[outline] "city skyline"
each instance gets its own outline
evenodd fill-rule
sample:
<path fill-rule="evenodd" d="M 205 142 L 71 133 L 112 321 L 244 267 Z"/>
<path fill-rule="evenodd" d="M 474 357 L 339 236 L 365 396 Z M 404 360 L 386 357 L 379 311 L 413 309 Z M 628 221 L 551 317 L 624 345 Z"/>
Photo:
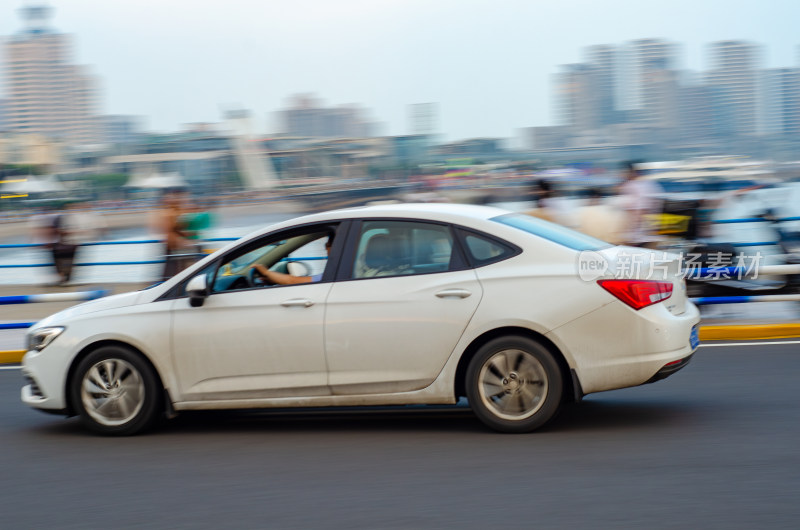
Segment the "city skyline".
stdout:
<path fill-rule="evenodd" d="M 562 64 L 582 62 L 586 48 L 596 45 L 620 46 L 630 41 L 653 36 L 679 44 L 677 68 L 706 72 L 711 66 L 709 45 L 716 40 L 746 40 L 763 47 L 763 68 L 798 67 L 798 45 L 791 23 L 800 13 L 800 5 L 774 1 L 768 10 L 753 2 L 705 2 L 700 7 L 689 2 L 673 2 L 669 7 L 649 5 L 647 13 L 638 11 L 634 2 L 608 1 L 601 8 L 590 2 L 573 1 L 553 6 L 536 2 L 507 1 L 503 10 L 483 1 L 441 2 L 366 2 L 344 0 L 335 4 L 305 0 L 289 6 L 233 0 L 222 11 L 216 3 L 172 1 L 168 6 L 149 0 L 97 5 L 89 1 L 45 2 L 55 10 L 52 25 L 57 31 L 75 35 L 76 62 L 90 64 L 104 86 L 102 113 L 144 115 L 148 130 L 177 131 L 183 123 L 220 121 L 223 110 L 238 107 L 252 109 L 259 132 L 275 133 L 280 125 L 271 118 L 294 93 L 314 93 L 329 105 L 357 103 L 370 111 L 372 119 L 386 123 L 384 134 L 411 133 L 408 105 L 437 101 L 439 132 L 448 140 L 485 136 L 512 137 L 523 127 L 556 125 L 551 78 Z M 35 2 L 15 2 L 0 18 L 0 35 L 11 36 L 23 28 L 17 9 Z"/>

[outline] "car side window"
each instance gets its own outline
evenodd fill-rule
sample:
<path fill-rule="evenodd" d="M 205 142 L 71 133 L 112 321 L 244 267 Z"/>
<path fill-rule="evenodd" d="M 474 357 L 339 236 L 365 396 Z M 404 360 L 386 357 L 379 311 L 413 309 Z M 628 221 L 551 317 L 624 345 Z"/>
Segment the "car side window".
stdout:
<path fill-rule="evenodd" d="M 510 245 L 488 236 L 465 230 L 460 230 L 461 235 L 470 261 L 474 267 L 482 266 L 501 261 L 516 254 L 518 250 Z"/>
<path fill-rule="evenodd" d="M 212 288 L 212 292 L 221 292 L 277 285 L 289 285 L 317 282 L 321 281 L 327 265 L 329 247 L 335 236 L 335 226 L 324 226 L 291 233 L 277 234 L 258 243 L 244 247 L 223 259 L 217 271 Z"/>
<path fill-rule="evenodd" d="M 422 222 L 377 220 L 362 222 L 352 274 L 353 279 L 409 275 L 449 271 L 454 251 L 454 242 L 451 230 L 448 226 Z"/>

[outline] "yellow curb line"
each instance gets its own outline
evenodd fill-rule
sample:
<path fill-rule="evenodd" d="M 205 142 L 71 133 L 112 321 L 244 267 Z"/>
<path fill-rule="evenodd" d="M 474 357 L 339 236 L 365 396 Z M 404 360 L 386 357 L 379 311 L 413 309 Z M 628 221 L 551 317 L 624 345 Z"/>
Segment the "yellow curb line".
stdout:
<path fill-rule="evenodd" d="M 760 340 L 773 339 L 796 338 L 800 337 L 800 323 L 793 323 L 791 324 L 738 325 L 716 325 L 701 326 L 699 332 L 699 337 L 701 341 L 730 340 Z"/>
<path fill-rule="evenodd" d="M 701 341 L 742 340 L 759 340 L 793 338 L 800 338 L 800 323 L 795 324 L 742 325 L 718 325 L 700 326 L 699 337 Z M 26 352 L 22 350 L 11 350 L 9 351 L 0 351 L 0 364 L 8 364 L 19 363 Z"/>
<path fill-rule="evenodd" d="M 17 363 L 21 362 L 23 355 L 26 353 L 25 350 L 11 350 L 9 351 L 0 351 L 0 364 L 6 364 Z"/>

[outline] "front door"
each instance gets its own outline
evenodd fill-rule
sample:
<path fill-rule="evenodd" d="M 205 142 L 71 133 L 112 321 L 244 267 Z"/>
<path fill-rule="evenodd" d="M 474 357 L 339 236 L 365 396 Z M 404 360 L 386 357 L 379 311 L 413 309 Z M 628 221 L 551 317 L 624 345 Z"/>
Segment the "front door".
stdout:
<path fill-rule="evenodd" d="M 187 299 L 175 300 L 173 308 L 173 347 L 175 367 L 180 379 L 181 392 L 185 400 L 246 399 L 304 395 L 324 395 L 328 393 L 323 337 L 324 301 L 332 284 L 311 284 L 211 294 L 202 307 L 190 307 Z"/>
<path fill-rule="evenodd" d="M 191 307 L 187 298 L 174 299 L 172 312 L 173 324 L 172 345 L 175 368 L 184 400 L 253 399 L 329 395 L 323 334 L 326 298 L 333 284 L 325 277 L 327 257 L 326 245 L 336 227 L 327 226 L 306 228 L 302 233 L 282 233 L 242 247 L 222 258 L 219 266 L 207 271 L 211 292 L 201 307 Z M 301 276 L 291 276 L 287 263 L 302 262 Z"/>

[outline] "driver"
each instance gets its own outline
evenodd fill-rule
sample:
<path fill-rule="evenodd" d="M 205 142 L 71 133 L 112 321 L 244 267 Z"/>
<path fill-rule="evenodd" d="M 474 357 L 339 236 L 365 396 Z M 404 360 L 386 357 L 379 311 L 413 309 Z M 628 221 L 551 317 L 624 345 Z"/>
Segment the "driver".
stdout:
<path fill-rule="evenodd" d="M 254 264 L 250 266 L 269 282 L 273 284 L 284 285 L 288 285 L 318 282 L 322 279 L 322 273 L 309 276 L 295 276 L 270 270 L 262 264 Z M 329 254 L 334 238 L 334 234 L 330 234 L 325 244 L 326 253 Z"/>

